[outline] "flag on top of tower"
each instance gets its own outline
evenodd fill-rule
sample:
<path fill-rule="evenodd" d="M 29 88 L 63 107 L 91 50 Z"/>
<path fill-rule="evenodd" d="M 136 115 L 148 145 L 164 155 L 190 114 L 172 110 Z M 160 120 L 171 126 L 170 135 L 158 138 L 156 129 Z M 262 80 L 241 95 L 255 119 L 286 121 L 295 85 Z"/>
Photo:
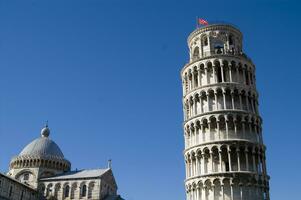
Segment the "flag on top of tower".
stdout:
<path fill-rule="evenodd" d="M 198 19 L 198 24 L 201 25 L 208 25 L 209 24 L 205 19 L 199 18 Z"/>

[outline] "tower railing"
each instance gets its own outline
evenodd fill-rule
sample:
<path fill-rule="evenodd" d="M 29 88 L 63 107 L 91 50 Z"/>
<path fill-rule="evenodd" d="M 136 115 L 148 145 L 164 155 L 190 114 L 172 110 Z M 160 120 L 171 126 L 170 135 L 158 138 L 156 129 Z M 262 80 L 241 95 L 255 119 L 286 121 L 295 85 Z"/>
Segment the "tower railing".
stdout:
<path fill-rule="evenodd" d="M 215 25 L 226 25 L 230 26 L 229 25 L 239 30 L 240 30 L 240 27 L 237 25 L 236 24 L 225 21 L 219 20 L 213 20 L 208 22 L 210 23 L 207 25 L 203 25 L 202 27 L 210 26 Z M 199 28 L 201 28 L 200 26 Z"/>
<path fill-rule="evenodd" d="M 202 56 L 198 56 L 192 57 L 191 61 L 193 62 L 198 60 L 201 59 L 207 58 L 213 56 L 222 55 L 239 56 L 244 58 L 250 62 L 252 62 L 252 59 L 245 54 L 246 53 L 234 51 L 230 50 L 226 51 L 223 49 L 220 50 L 222 51 L 218 51 L 216 48 L 214 51 L 207 51 L 203 52 L 203 55 Z"/>

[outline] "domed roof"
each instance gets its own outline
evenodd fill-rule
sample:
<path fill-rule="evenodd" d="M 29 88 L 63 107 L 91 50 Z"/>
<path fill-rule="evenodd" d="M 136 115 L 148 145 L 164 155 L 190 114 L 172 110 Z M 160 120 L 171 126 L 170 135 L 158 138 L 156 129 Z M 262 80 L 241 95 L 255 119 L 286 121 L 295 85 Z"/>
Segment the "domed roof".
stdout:
<path fill-rule="evenodd" d="M 33 141 L 24 148 L 19 155 L 21 156 L 25 155 L 43 156 L 53 156 L 57 157 L 64 158 L 64 156 L 58 145 L 53 141 L 47 137 L 40 137 L 42 138 L 38 138 Z"/>
<path fill-rule="evenodd" d="M 36 139 L 30 143 L 23 149 L 19 155 L 20 156 L 47 156 L 60 158 L 64 158 L 64 156 L 58 145 L 55 142 L 48 138 L 50 131 L 47 125 L 43 128 L 41 132 L 41 137 Z"/>

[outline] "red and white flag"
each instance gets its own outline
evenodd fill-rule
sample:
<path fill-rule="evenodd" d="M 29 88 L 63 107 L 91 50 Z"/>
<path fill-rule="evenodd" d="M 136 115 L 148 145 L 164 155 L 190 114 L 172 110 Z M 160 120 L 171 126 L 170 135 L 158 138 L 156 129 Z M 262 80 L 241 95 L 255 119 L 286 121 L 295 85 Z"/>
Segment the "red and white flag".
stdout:
<path fill-rule="evenodd" d="M 208 25 L 208 22 L 206 20 L 199 18 L 198 20 L 198 24 L 201 25 Z"/>

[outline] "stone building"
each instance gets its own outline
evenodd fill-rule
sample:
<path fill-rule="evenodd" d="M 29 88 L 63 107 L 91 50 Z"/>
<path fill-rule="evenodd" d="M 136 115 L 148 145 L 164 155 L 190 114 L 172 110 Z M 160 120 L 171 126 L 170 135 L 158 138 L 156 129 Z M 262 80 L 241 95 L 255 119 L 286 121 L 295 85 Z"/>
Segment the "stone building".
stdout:
<path fill-rule="evenodd" d="M 28 185 L 22 183 L 6 175 L 0 173 L 0 200 L 34 200 L 41 199 L 41 197 L 39 193 L 34 189 Z"/>
<path fill-rule="evenodd" d="M 50 130 L 47 126 L 42 129 L 40 137 L 34 140 L 25 147 L 18 156 L 12 158 L 7 176 L 1 174 L 0 191 L 0 197 L 6 198 L 12 200 L 21 200 L 55 199 L 59 200 L 76 199 L 107 200 L 121 200 L 121 197 L 117 193 L 117 186 L 111 167 L 103 169 L 77 170 L 71 172 L 71 163 L 67 160 L 59 147 L 54 141 L 49 138 Z"/>
<path fill-rule="evenodd" d="M 189 63 L 184 66 L 181 73 L 183 88 L 183 103 L 185 148 L 184 153 L 186 169 L 186 177 L 185 181 L 187 200 L 269 200 L 269 177 L 266 170 L 265 147 L 262 136 L 262 120 L 258 111 L 258 93 L 256 89 L 255 66 L 242 50 L 242 33 L 234 26 L 223 24 L 214 24 L 198 28 L 189 35 L 188 42 L 190 57 Z"/>

